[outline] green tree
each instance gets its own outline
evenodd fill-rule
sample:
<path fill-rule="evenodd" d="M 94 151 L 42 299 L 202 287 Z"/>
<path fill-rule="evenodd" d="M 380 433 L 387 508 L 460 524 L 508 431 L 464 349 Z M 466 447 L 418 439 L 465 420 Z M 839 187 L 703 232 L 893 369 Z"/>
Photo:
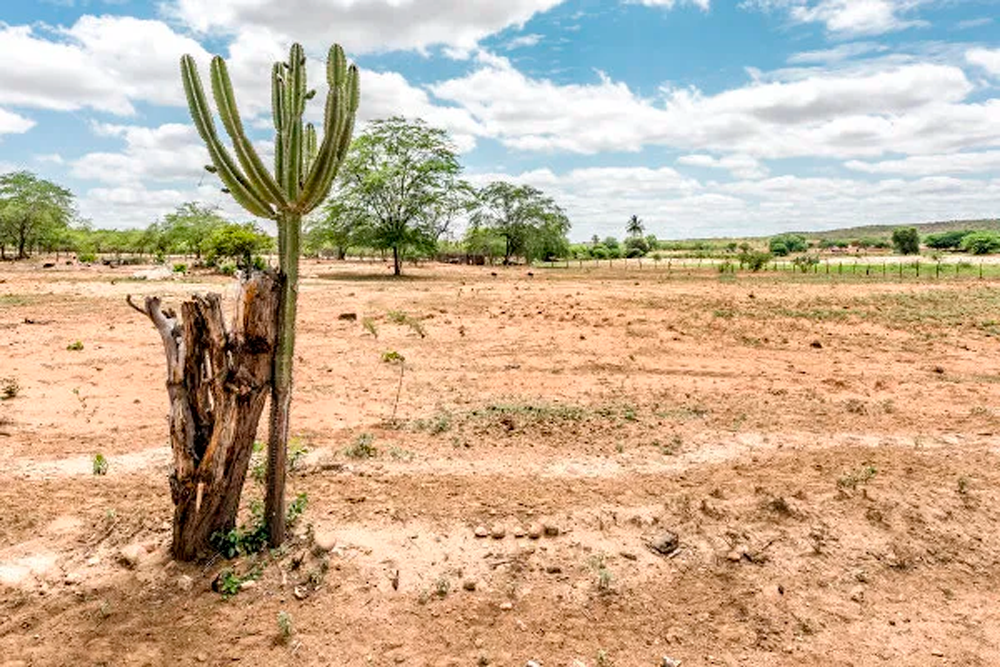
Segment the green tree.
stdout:
<path fill-rule="evenodd" d="M 972 233 L 972 230 L 955 230 L 944 232 L 926 235 L 924 242 L 930 248 L 946 250 L 957 250 L 961 248 L 964 238 Z"/>
<path fill-rule="evenodd" d="M 318 255 L 327 250 L 332 250 L 338 260 L 344 260 L 350 247 L 362 239 L 359 220 L 354 215 L 355 210 L 338 197 L 329 201 L 318 214 L 310 217 L 305 223 L 305 247 L 309 253 Z"/>
<path fill-rule="evenodd" d="M 211 263 L 215 263 L 222 259 L 229 258 L 233 259 L 240 270 L 249 271 L 253 266 L 254 257 L 271 249 L 272 245 L 272 238 L 261 231 L 258 226 L 253 223 L 238 224 L 234 223 L 226 223 L 214 229 L 211 235 L 205 243 L 206 260 Z"/>
<path fill-rule="evenodd" d="M 770 239 L 769 244 L 770 253 L 776 256 L 785 256 L 792 253 L 803 252 L 808 251 L 808 244 L 806 240 L 803 236 L 795 234 L 781 234 Z"/>
<path fill-rule="evenodd" d="M 74 214 L 73 195 L 70 191 L 49 181 L 39 178 L 29 171 L 19 171 L 0 175 L 0 258 L 5 258 L 7 243 L 16 248 L 18 260 L 26 258 L 30 249 L 48 236 L 54 236 L 67 227 Z"/>
<path fill-rule="evenodd" d="M 633 214 L 630 218 L 626 226 L 627 237 L 641 237 L 645 230 L 643 222 L 637 215 Z"/>
<path fill-rule="evenodd" d="M 168 240 L 170 246 L 188 254 L 192 254 L 200 259 L 207 249 L 206 243 L 215 230 L 225 225 L 226 221 L 220 214 L 217 207 L 206 206 L 195 202 L 187 202 L 177 207 L 175 211 L 164 216 L 162 229 Z"/>
<path fill-rule="evenodd" d="M 994 254 L 1000 251 L 1000 233 L 989 231 L 977 231 L 966 234 L 961 241 L 961 248 L 966 252 L 977 255 L 981 255 Z"/>
<path fill-rule="evenodd" d="M 570 226 L 568 219 L 555 202 L 538 189 L 528 185 L 518 185 L 503 181 L 495 181 L 482 188 L 478 194 L 478 205 L 471 218 L 472 227 L 488 229 L 504 240 L 504 263 L 509 264 L 514 256 L 524 257 L 526 261 L 551 258 L 568 250 L 568 242 L 565 238 Z"/>
<path fill-rule="evenodd" d="M 339 195 L 349 210 L 348 217 L 357 223 L 357 228 L 374 248 L 392 251 L 394 275 L 401 275 L 403 258 L 411 249 L 431 253 L 452 211 L 450 200 L 459 185 L 460 166 L 456 149 L 445 131 L 428 125 L 424 121 L 394 117 L 373 121 L 353 143 L 341 172 Z"/>
<path fill-rule="evenodd" d="M 892 244 L 897 253 L 904 255 L 919 254 L 920 250 L 920 240 L 918 231 L 912 227 L 907 228 L 898 228 L 893 231 L 892 236 Z"/>

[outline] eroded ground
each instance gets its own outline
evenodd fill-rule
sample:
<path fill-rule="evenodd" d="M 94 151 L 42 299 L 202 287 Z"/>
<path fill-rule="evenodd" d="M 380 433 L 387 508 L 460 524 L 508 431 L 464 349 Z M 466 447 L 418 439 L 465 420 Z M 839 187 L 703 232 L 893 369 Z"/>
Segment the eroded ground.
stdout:
<path fill-rule="evenodd" d="M 293 429 L 306 450 L 291 479 L 291 492 L 309 497 L 297 539 L 282 555 L 195 567 L 170 562 L 163 351 L 150 324 L 124 304 L 125 294 L 161 293 L 176 299 L 192 291 L 235 289 L 226 279 L 206 276 L 154 283 L 129 281 L 130 269 L 0 267 L 0 378 L 16 377 L 19 395 L 0 404 L 0 665 L 525 665 L 659 665 L 667 655 L 686 665 L 1000 665 L 999 536 L 1000 289 L 971 278 L 922 282 L 809 276 L 721 277 L 716 273 L 652 271 L 419 267 L 401 282 L 388 279 L 381 264 L 308 264 L 302 298 Z M 210 587 L 226 567 L 238 576 L 256 568 L 259 578 L 228 600 Z M 678 534 L 681 548 L 665 556 L 648 547 L 668 531 Z M 344 452 L 369 437 L 377 456 L 355 460 Z M 119 551 L 128 545 L 146 547 L 134 568 L 122 564 Z M 559 535 L 515 536 L 535 523 L 558 530 Z M 309 533 L 335 545 L 329 553 L 314 556 Z M 476 527 L 503 528 L 503 539 L 476 538 Z M 109 461 L 106 476 L 92 474 L 96 452 Z M 283 640 L 277 619 L 283 610 L 292 632 Z M 402 367 L 382 359 L 391 350 L 406 358 Z M 244 498 L 261 497 L 260 487 L 250 480 Z"/>

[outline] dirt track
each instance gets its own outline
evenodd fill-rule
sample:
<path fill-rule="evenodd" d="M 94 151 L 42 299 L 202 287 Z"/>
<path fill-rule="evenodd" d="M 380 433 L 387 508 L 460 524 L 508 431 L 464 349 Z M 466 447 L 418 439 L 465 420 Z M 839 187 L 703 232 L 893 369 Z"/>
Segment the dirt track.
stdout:
<path fill-rule="evenodd" d="M 227 601 L 209 587 L 226 562 L 198 568 L 168 562 L 169 514 L 162 351 L 151 325 L 124 305 L 125 294 L 231 290 L 229 282 L 212 277 L 153 283 L 129 281 L 127 269 L 0 267 L 0 377 L 17 377 L 20 395 L 0 403 L 0 665 L 477 665 L 659 665 L 664 655 L 698 665 L 1000 665 L 998 494 L 1000 409 L 1000 294 L 993 284 L 970 279 L 921 284 L 795 277 L 729 277 L 641 272 L 422 267 L 400 282 L 383 277 L 380 265 L 310 265 L 304 270 L 293 430 L 308 451 L 290 482 L 310 499 L 297 542 L 265 565 L 256 584 Z M 372 434 L 379 457 L 358 461 L 343 455 L 362 433 Z M 680 536 L 680 549 L 666 558 L 647 545 L 669 529 Z M 309 554 L 306 527 L 338 544 L 325 558 Z M 134 543 L 150 548 L 133 570 L 119 563 L 119 549 Z M 381 360 L 392 349 L 406 358 L 396 423 L 391 423 L 401 367 Z M 535 540 L 513 535 L 536 521 L 561 532 Z M 288 642 L 277 642 L 279 610 L 289 613 L 295 630 Z M 99 451 L 110 460 L 106 477 L 92 475 L 92 456 Z M 389 311 L 406 311 L 425 330 L 392 323 Z M 504 527 L 504 539 L 475 538 L 476 527 Z M 379 337 L 364 329 L 361 319 L 370 317 Z M 183 574 L 192 577 L 191 591 L 177 585 Z M 261 495 L 251 481 L 245 497 Z"/>

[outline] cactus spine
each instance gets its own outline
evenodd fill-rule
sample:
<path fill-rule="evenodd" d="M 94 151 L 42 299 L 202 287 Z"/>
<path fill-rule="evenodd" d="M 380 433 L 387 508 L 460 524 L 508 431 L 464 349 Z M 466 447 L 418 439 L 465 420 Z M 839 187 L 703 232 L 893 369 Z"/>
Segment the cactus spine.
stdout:
<path fill-rule="evenodd" d="M 181 72 L 191 116 L 213 162 L 207 169 L 216 173 L 231 196 L 252 215 L 277 222 L 281 290 L 278 309 L 278 338 L 273 370 L 268 453 L 268 479 L 265 512 L 272 547 L 284 542 L 285 528 L 284 492 L 297 306 L 301 219 L 328 197 L 351 140 L 360 94 L 358 69 L 348 63 L 342 47 L 335 45 L 329 51 L 325 73 L 329 89 L 325 105 L 322 140 L 318 140 L 316 128 L 303 120 L 307 102 L 317 93 L 307 88 L 305 51 L 298 43 L 291 47 L 288 61 L 275 63 L 272 69 L 272 112 L 275 131 L 274 173 L 270 173 L 245 133 L 225 61 L 217 55 L 211 62 L 211 86 L 219 117 L 232 143 L 233 155 L 219 137 L 194 58 L 186 54 L 181 61 Z"/>

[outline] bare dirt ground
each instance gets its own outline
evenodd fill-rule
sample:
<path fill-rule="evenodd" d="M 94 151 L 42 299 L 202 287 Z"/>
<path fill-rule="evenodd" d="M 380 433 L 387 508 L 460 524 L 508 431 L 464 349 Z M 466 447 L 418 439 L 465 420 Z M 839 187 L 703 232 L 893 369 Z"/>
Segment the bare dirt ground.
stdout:
<path fill-rule="evenodd" d="M 653 271 L 408 267 L 408 278 L 392 281 L 382 265 L 323 264 L 304 268 L 293 430 L 308 453 L 297 463 L 289 491 L 309 497 L 296 540 L 279 554 L 197 566 L 172 563 L 166 554 L 170 521 L 162 350 L 151 324 L 125 306 L 124 295 L 158 293 L 177 299 L 192 291 L 234 292 L 232 281 L 207 275 L 157 283 L 128 280 L 133 269 L 0 265 L 0 378 L 17 378 L 18 396 L 0 403 L 0 665 L 431 665 L 656 666 L 668 655 L 686 666 L 1000 665 L 1000 465 L 1000 289 L 973 279 L 922 283 L 787 276 L 750 277 Z M 212 591 L 212 583 L 223 569 L 258 576 L 231 598 Z M 367 433 L 378 455 L 355 460 L 344 453 Z M 649 547 L 671 531 L 680 547 L 664 555 Z M 109 461 L 106 476 L 92 474 L 97 452 Z M 475 537 L 479 527 L 504 531 L 503 539 Z M 406 357 L 402 367 L 382 360 L 388 350 Z M 406 312 L 417 325 L 395 323 L 391 311 Z M 278 612 L 287 614 L 291 634 L 281 637 Z M 536 523 L 558 534 L 522 535 Z M 262 495 L 251 479 L 244 501 Z"/>

